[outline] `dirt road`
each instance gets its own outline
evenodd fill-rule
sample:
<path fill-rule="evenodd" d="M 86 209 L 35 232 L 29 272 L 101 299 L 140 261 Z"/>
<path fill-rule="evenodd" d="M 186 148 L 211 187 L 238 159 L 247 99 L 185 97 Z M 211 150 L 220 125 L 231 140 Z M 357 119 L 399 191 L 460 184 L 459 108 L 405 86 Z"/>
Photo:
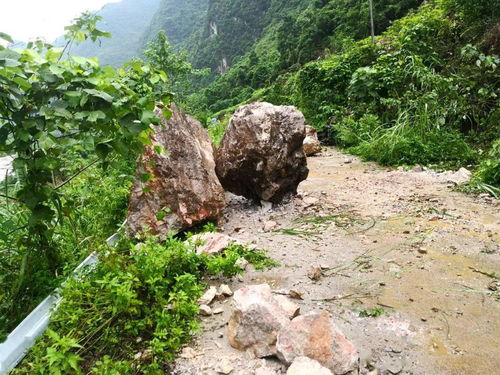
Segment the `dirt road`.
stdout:
<path fill-rule="evenodd" d="M 262 273 L 249 270 L 241 280 L 228 281 L 233 290 L 245 285 L 267 282 L 275 289 L 293 289 L 303 293 L 303 300 L 298 302 L 303 313 L 315 310 L 326 310 L 360 351 L 360 374 L 376 370 L 378 374 L 495 374 L 500 367 L 500 283 L 500 202 L 491 198 L 465 195 L 451 190 L 442 175 L 427 171 L 390 170 L 329 149 L 320 156 L 309 159 L 310 177 L 299 187 L 302 197 L 264 212 L 259 207 L 240 199 L 231 199 L 224 228 L 225 233 L 248 242 L 254 241 L 280 263 L 280 267 Z M 256 369 L 263 366 L 278 375 L 286 371 L 276 361 L 252 359 L 230 347 L 225 336 L 225 326 L 231 311 L 229 299 L 213 305 L 224 309 L 224 313 L 202 319 L 204 327 L 188 355 L 178 361 L 177 372 L 184 374 L 217 374 L 222 362 L 232 369 L 231 374 L 254 374 Z M 322 277 L 317 281 L 310 280 L 306 273 L 314 266 L 322 266 Z M 278 223 L 274 232 L 263 232 L 263 225 L 270 219 Z M 225 280 L 211 280 L 212 285 L 219 285 Z"/>

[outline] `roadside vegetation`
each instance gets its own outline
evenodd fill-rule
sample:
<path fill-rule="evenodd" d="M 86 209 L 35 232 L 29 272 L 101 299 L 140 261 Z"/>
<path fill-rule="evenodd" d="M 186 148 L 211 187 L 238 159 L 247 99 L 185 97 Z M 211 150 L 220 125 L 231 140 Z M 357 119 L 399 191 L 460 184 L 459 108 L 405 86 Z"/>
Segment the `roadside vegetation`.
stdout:
<path fill-rule="evenodd" d="M 164 242 L 159 242 L 154 238 L 148 238 L 144 243 L 123 239 L 113 248 L 102 246 L 100 252 L 100 260 L 95 270 L 88 270 L 86 275 L 69 279 L 61 291 L 63 302 L 52 318 L 49 330 L 38 340 L 33 349 L 14 374 L 120 374 L 165 374 L 170 363 L 181 348 L 199 328 L 197 316 L 199 311 L 197 301 L 204 289 L 203 276 L 212 275 L 233 276 L 243 271 L 237 263 L 240 258 L 245 258 L 259 269 L 276 265 L 262 252 L 249 251 L 240 246 L 232 246 L 220 255 L 196 255 L 195 244 L 189 245 L 178 239 L 171 238 Z"/>

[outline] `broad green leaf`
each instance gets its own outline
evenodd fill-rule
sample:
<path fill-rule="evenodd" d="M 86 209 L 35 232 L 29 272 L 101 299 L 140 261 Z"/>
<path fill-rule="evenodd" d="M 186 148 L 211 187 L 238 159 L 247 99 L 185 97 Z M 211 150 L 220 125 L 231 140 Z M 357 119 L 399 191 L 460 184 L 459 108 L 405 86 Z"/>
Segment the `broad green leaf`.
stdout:
<path fill-rule="evenodd" d="M 90 112 L 87 118 L 87 120 L 91 122 L 95 122 L 99 119 L 105 119 L 106 117 L 105 113 L 101 111 L 93 111 L 91 112 Z"/>
<path fill-rule="evenodd" d="M 63 51 L 63 48 L 52 48 L 48 50 L 45 56 L 46 59 L 50 61 L 54 61 L 58 60 L 61 56 Z"/>
<path fill-rule="evenodd" d="M 154 112 L 146 110 L 147 111 L 143 111 L 141 117 L 140 121 L 144 124 L 154 124 L 158 123 L 158 118 Z"/>
<path fill-rule="evenodd" d="M 98 97 L 105 100 L 109 102 L 113 102 L 113 97 L 105 92 L 93 89 L 84 89 L 85 92 L 95 97 Z"/>
<path fill-rule="evenodd" d="M 14 41 L 11 36 L 5 33 L 1 32 L 0 33 L 0 39 L 2 39 L 10 43 L 14 43 Z"/>
<path fill-rule="evenodd" d="M 18 77 L 13 78 L 12 81 L 18 84 L 21 88 L 26 90 L 32 87 L 31 83 L 27 80 L 18 76 Z"/>
<path fill-rule="evenodd" d="M 41 148 L 45 150 L 47 150 L 51 148 L 56 144 L 55 142 L 50 135 L 44 134 L 43 133 L 39 139 L 38 138 L 38 143 Z"/>

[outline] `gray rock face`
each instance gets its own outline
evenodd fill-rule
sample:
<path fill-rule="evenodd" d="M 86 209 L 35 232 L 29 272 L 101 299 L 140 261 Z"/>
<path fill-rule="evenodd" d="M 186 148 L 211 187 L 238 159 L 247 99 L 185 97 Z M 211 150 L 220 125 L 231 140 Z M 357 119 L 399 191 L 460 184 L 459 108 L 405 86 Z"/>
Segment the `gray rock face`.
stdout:
<path fill-rule="evenodd" d="M 217 221 L 221 218 L 225 204 L 224 191 L 215 174 L 214 148 L 208 134 L 198 121 L 179 110 L 174 110 L 172 117 L 168 121 L 159 113 L 162 125 L 153 127 L 155 131 L 151 136 L 152 146 L 148 146 L 138 161 L 137 176 L 132 188 L 129 206 L 128 221 L 129 235 L 136 235 L 147 231 L 164 239 L 170 232 L 177 232 L 205 221 Z"/>
<path fill-rule="evenodd" d="M 312 156 L 317 154 L 321 152 L 322 148 L 320 142 L 318 138 L 317 131 L 314 127 L 307 125 L 306 126 L 306 137 L 303 142 L 303 148 L 306 155 L 307 156 Z"/>
<path fill-rule="evenodd" d="M 282 200 L 287 193 L 295 193 L 300 182 L 306 179 L 308 175 L 307 163 L 303 148 L 303 143 L 305 136 L 305 119 L 301 112 L 290 106 L 277 106 L 267 103 L 253 103 L 239 108 L 231 119 L 216 157 L 216 172 L 224 188 L 233 193 L 257 201 L 270 201 L 276 203 Z"/>
<path fill-rule="evenodd" d="M 312 313 L 295 318 L 279 332 L 276 345 L 278 358 L 289 365 L 298 357 L 308 357 L 318 362 L 323 366 L 331 370 L 334 374 L 338 375 L 345 374 L 355 368 L 358 360 L 358 354 L 356 348 L 346 339 L 338 328 L 332 323 L 327 312 L 321 313 Z"/>

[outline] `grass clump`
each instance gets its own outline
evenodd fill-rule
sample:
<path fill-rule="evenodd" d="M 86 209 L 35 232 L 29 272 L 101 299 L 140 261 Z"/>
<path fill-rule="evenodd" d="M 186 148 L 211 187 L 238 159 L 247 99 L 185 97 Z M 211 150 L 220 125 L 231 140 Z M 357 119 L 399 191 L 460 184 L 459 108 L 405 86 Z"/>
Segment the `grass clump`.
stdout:
<path fill-rule="evenodd" d="M 232 276 L 242 271 L 235 262 L 242 257 L 256 264 L 257 269 L 276 265 L 264 253 L 249 251 L 240 246 L 229 247 L 224 253 L 213 256 L 197 256 L 194 247 L 171 237 L 165 243 L 159 243 L 152 239 L 137 245 L 128 240 L 123 240 L 114 248 L 107 247 L 100 252 L 100 261 L 94 270 L 88 270 L 86 276 L 70 279 L 62 289 L 61 293 L 63 300 L 59 308 L 54 314 L 47 332 L 39 339 L 30 353 L 13 374 L 121 374 L 164 374 L 178 351 L 200 327 L 197 318 L 199 310 L 196 300 L 201 296 L 204 286 L 201 279 L 208 274 L 222 274 L 226 276 Z"/>
<path fill-rule="evenodd" d="M 373 318 L 381 316 L 385 311 L 383 308 L 376 308 L 372 309 L 369 309 L 363 310 L 359 312 L 359 317 L 365 318 L 367 317 L 371 317 Z"/>

